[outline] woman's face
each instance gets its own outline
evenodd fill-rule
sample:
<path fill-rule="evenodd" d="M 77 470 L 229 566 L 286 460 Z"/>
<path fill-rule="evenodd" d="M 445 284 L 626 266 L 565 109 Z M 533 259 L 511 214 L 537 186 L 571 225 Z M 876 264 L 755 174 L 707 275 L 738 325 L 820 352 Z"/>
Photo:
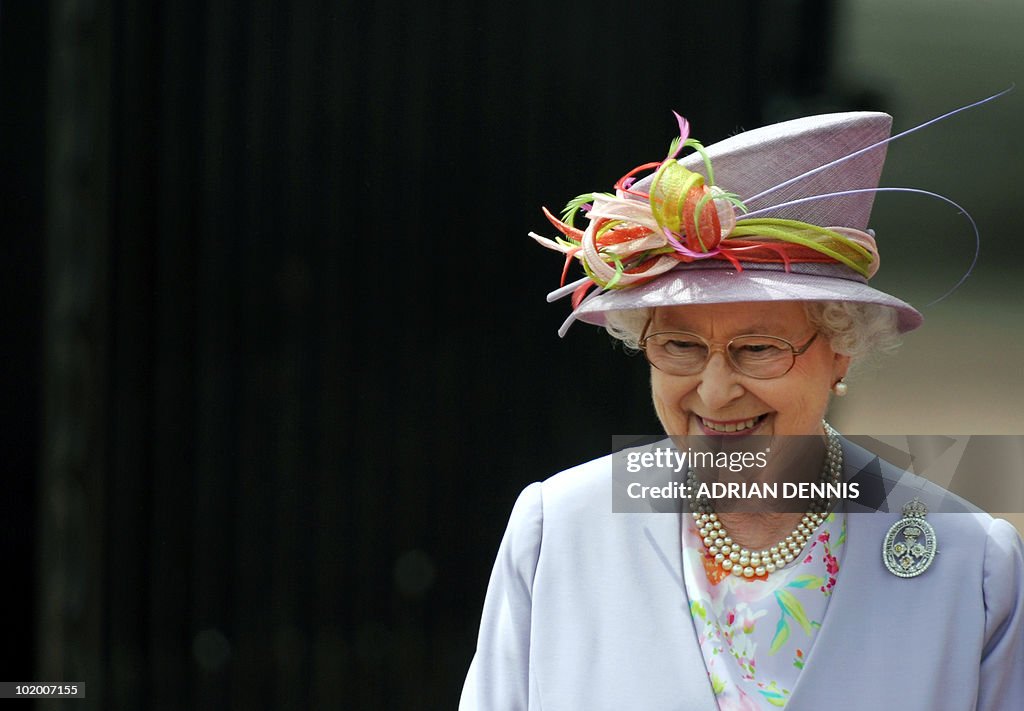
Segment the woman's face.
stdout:
<path fill-rule="evenodd" d="M 715 351 L 701 373 L 688 376 L 669 375 L 651 366 L 653 401 L 657 414 L 667 434 L 677 435 L 702 434 L 735 434 L 784 435 L 820 434 L 831 388 L 847 371 L 849 358 L 832 351 L 826 338 L 818 337 L 802 355 L 798 356 L 792 369 L 782 377 L 766 380 L 750 378 L 734 370 L 722 351 Z M 771 335 L 783 338 L 799 348 L 815 334 L 800 302 L 745 302 L 728 304 L 663 307 L 655 309 L 648 333 L 664 331 L 686 331 L 699 334 L 712 343 L 723 345 L 736 336 L 747 334 Z"/>

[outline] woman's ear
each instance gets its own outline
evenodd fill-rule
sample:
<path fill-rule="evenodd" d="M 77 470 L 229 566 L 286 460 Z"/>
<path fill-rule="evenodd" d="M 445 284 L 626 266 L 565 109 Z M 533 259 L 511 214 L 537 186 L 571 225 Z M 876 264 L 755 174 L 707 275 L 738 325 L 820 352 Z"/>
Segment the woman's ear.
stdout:
<path fill-rule="evenodd" d="M 850 356 L 837 353 L 834 355 L 833 368 L 834 382 L 845 377 L 849 369 L 851 361 Z"/>

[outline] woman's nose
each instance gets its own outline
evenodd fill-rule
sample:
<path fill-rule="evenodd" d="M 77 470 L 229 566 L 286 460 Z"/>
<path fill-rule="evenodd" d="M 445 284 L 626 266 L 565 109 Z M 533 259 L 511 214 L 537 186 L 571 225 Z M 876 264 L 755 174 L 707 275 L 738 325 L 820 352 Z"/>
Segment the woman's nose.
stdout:
<path fill-rule="evenodd" d="M 700 376 L 700 382 L 696 390 L 704 404 L 713 409 L 719 409 L 723 408 L 743 394 L 743 388 L 738 379 L 738 375 L 722 352 L 717 352 L 712 354 Z"/>

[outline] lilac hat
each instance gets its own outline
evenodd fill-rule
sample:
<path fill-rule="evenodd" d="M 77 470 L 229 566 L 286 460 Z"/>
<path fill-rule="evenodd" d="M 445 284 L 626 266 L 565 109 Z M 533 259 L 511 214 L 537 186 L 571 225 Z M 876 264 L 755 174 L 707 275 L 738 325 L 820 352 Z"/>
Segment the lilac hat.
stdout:
<path fill-rule="evenodd" d="M 590 193 L 570 202 L 561 221 L 544 211 L 565 237 L 552 241 L 531 233 L 542 245 L 566 253 L 566 268 L 572 259 L 580 260 L 588 276 L 551 293 L 549 301 L 572 293 L 575 310 L 560 331 L 562 335 L 574 319 L 603 326 L 606 312 L 663 306 L 741 302 L 833 300 L 878 304 L 895 309 L 901 333 L 919 327 L 923 316 L 907 303 L 867 285 L 880 261 L 873 236 L 866 228 L 883 166 L 892 120 L 887 113 L 849 112 L 801 118 L 741 133 L 706 148 L 688 137 L 688 123 L 679 116 L 680 135 L 664 161 L 641 165 L 616 182 L 614 194 Z M 582 230 L 573 226 L 573 214 L 584 209 L 588 224 Z M 694 152 L 676 161 L 682 148 L 693 148 Z M 651 170 L 655 172 L 635 182 L 636 174 Z"/>

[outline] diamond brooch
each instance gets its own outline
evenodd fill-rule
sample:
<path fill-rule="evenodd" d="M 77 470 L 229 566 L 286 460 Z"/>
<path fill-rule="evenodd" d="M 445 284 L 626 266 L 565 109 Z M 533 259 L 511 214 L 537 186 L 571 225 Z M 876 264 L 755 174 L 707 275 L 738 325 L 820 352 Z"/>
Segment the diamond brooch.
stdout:
<path fill-rule="evenodd" d="M 883 544 L 882 555 L 884 565 L 892 574 L 902 578 L 916 577 L 924 572 L 933 562 L 937 549 L 937 539 L 934 529 L 925 519 L 928 510 L 925 504 L 915 497 L 903 507 L 902 518 L 892 525 L 887 533 Z"/>

